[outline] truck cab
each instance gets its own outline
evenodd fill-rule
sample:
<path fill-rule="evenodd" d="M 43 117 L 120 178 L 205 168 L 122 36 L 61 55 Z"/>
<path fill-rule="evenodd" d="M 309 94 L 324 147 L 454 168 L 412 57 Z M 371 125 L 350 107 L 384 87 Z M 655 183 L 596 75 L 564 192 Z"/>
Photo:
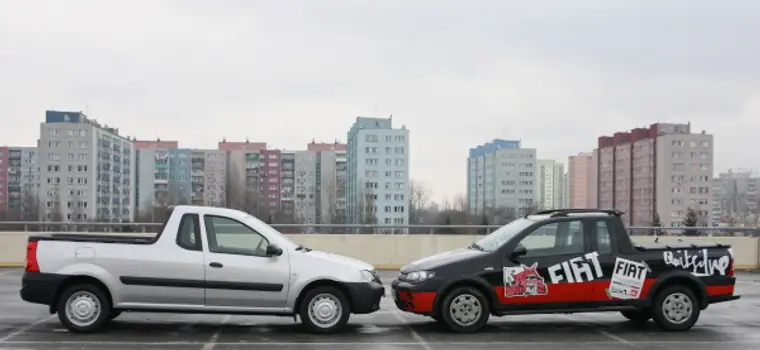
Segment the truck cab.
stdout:
<path fill-rule="evenodd" d="M 106 322 L 125 311 L 193 313 L 244 314 L 299 317 L 309 330 L 317 332 L 332 332 L 347 324 L 350 314 L 371 313 L 378 310 L 384 289 L 372 265 L 352 258 L 312 250 L 298 244 L 255 217 L 242 211 L 220 208 L 192 206 L 173 207 L 160 233 L 154 237 L 74 234 L 33 235 L 28 239 L 27 264 L 21 292 L 22 298 L 29 302 L 49 305 L 51 313 L 57 312 L 62 325 L 75 332 L 95 331 Z"/>
<path fill-rule="evenodd" d="M 621 220 L 622 212 L 614 210 L 580 209 L 559 209 L 538 212 L 518 219 L 475 241 L 471 245 L 411 262 L 402 268 L 398 277 L 391 284 L 391 293 L 398 308 L 404 311 L 430 316 L 459 332 L 475 332 L 484 326 L 490 316 L 522 314 L 615 311 L 635 322 L 644 322 L 652 319 L 664 330 L 688 330 L 696 322 L 700 314 L 709 304 L 738 299 L 734 293 L 733 256 L 729 245 L 678 242 L 674 243 L 633 244 Z"/>

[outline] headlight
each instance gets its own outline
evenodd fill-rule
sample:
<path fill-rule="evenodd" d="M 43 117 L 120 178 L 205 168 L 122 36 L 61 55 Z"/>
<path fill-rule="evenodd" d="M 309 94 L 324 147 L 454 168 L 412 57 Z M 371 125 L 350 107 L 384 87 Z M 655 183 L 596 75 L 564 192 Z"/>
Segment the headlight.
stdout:
<path fill-rule="evenodd" d="M 435 273 L 430 271 L 415 271 L 417 272 L 412 272 L 406 275 L 407 276 L 403 279 L 406 281 L 413 283 L 420 283 L 433 278 L 435 275 Z"/>
<path fill-rule="evenodd" d="M 371 282 L 375 281 L 375 276 L 373 272 L 371 271 L 366 270 L 362 270 L 361 272 L 360 270 L 361 277 L 361 281 L 364 282 Z"/>

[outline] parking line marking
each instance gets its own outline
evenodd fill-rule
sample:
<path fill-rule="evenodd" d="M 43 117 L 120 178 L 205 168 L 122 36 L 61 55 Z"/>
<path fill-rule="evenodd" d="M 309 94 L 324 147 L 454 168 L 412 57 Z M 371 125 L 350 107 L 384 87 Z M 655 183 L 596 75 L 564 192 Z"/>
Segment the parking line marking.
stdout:
<path fill-rule="evenodd" d="M 51 315 L 43 319 L 37 321 L 8 334 L 2 338 L 0 338 L 0 344 L 5 343 L 10 339 L 27 331 L 38 325 L 43 323 L 57 316 L 55 315 Z"/>
<path fill-rule="evenodd" d="M 636 347 L 634 344 L 628 341 L 621 337 L 615 335 L 603 330 L 598 330 L 601 334 L 613 340 L 625 345 L 632 347 Z"/>
<path fill-rule="evenodd" d="M 318 346 L 364 346 L 369 345 L 392 346 L 420 346 L 419 342 L 321 342 L 276 342 L 260 341 L 256 342 L 238 341 L 236 342 L 217 342 L 216 345 L 233 345 L 272 346 L 305 346 L 309 347 Z M 196 341 L 133 342 L 125 341 L 9 341 L 2 344 L 15 345 L 49 345 L 53 344 L 74 345 L 101 345 L 105 346 L 132 345 L 136 346 L 179 345 L 199 345 L 205 343 Z M 448 345 L 461 346 L 494 345 L 553 345 L 568 344 L 568 341 L 513 341 L 506 340 L 495 342 L 426 342 L 427 346 Z M 723 344 L 757 344 L 757 339 L 753 340 L 688 341 L 671 340 L 667 341 L 629 341 L 630 344 L 643 345 L 700 345 Z M 620 345 L 618 341 L 606 340 L 608 341 L 573 341 L 572 345 Z"/>
<path fill-rule="evenodd" d="M 217 341 L 224 326 L 229 320 L 231 317 L 230 315 L 226 315 L 223 319 L 219 327 L 213 334 L 210 338 L 208 342 L 205 343 L 202 349 L 203 350 L 213 350 L 217 343 Z"/>
<path fill-rule="evenodd" d="M 418 333 L 412 328 L 411 328 L 406 320 L 398 313 L 393 313 L 394 317 L 400 321 L 403 325 L 405 325 L 410 332 L 412 336 L 423 349 L 428 350 L 432 350 L 432 348 L 426 340 Z"/>
<path fill-rule="evenodd" d="M 19 270 L 22 270 L 20 269 L 11 269 L 6 271 L 0 272 L 0 276 L 3 276 L 8 275 Z"/>

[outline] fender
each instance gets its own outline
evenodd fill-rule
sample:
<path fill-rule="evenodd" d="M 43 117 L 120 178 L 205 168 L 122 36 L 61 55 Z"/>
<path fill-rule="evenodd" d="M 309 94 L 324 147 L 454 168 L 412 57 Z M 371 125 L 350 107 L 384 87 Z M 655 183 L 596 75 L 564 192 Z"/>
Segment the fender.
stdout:
<path fill-rule="evenodd" d="M 493 287 L 486 280 L 479 276 L 467 276 L 460 279 L 454 280 L 443 285 L 436 294 L 434 301 L 434 306 L 433 313 L 438 314 L 440 310 L 440 304 L 447 292 L 451 290 L 454 286 L 470 284 L 478 286 L 481 289 L 486 291 L 485 295 L 489 302 L 491 307 L 491 312 L 499 306 L 499 302 Z"/>
<path fill-rule="evenodd" d="M 702 281 L 688 272 L 681 270 L 670 270 L 660 275 L 650 288 L 645 299 L 647 305 L 652 305 L 654 297 L 662 288 L 664 286 L 673 282 L 684 284 L 690 287 L 694 287 L 696 296 L 700 304 L 700 309 L 703 309 L 707 307 L 707 294 L 706 287 Z"/>

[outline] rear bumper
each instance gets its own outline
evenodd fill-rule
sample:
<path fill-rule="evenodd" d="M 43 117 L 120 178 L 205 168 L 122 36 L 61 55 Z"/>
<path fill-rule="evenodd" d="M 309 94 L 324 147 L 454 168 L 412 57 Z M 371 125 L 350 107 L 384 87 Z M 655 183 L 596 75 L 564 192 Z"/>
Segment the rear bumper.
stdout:
<path fill-rule="evenodd" d="M 369 283 L 347 283 L 346 286 L 348 290 L 350 299 L 352 302 L 352 313 L 357 314 L 368 314 L 380 310 L 380 303 L 385 294 L 385 287 L 380 283 L 374 281 Z"/>
<path fill-rule="evenodd" d="M 22 286 L 20 291 L 20 295 L 23 300 L 30 303 L 49 305 L 54 303 L 57 290 L 66 277 L 63 275 L 43 273 L 25 272 L 22 278 Z"/>

